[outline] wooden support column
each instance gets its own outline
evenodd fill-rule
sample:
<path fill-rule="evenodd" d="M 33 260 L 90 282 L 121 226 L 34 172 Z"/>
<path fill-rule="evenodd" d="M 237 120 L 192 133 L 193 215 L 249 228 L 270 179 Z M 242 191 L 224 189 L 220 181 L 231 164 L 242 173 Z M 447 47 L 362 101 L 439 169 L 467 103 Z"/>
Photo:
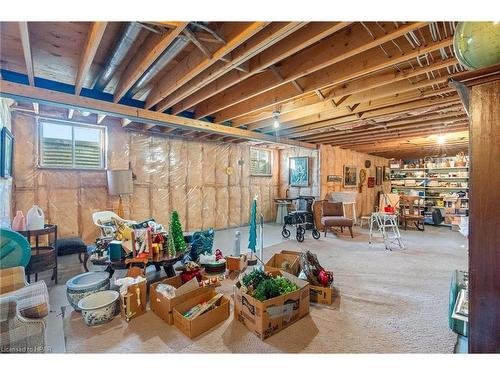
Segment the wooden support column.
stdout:
<path fill-rule="evenodd" d="M 469 72 L 453 77 L 454 85 L 461 94 L 470 115 L 470 195 L 469 254 L 469 353 L 500 353 L 500 347 L 500 188 L 500 173 L 496 172 L 500 158 L 500 65 L 480 71 Z"/>

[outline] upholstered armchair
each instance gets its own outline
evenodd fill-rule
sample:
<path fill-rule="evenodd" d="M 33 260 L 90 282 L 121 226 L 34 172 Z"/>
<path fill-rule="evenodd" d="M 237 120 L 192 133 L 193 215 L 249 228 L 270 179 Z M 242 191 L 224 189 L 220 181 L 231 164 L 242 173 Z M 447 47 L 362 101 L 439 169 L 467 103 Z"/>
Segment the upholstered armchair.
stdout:
<path fill-rule="evenodd" d="M 351 237 L 353 237 L 353 230 L 352 232 L 353 221 L 352 219 L 344 216 L 344 212 L 343 203 L 339 202 L 335 202 L 321 201 L 321 223 L 324 229 L 324 233 L 325 237 L 328 230 L 334 227 L 340 227 L 342 233 L 344 227 L 348 228 L 350 233 Z"/>
<path fill-rule="evenodd" d="M 13 267 L 0 270 L 0 352 L 7 353 L 40 353 L 46 351 L 45 335 L 46 329 L 46 324 L 45 320 L 49 311 L 49 300 L 47 287 L 44 281 L 39 281 L 32 284 L 27 284 L 25 280 L 25 273 L 23 267 Z"/>

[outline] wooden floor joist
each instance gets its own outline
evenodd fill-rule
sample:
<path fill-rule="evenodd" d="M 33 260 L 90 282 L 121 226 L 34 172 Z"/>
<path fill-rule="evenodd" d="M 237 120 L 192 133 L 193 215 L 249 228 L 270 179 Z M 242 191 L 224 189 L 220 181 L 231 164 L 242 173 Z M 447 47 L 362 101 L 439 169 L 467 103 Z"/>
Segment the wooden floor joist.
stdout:
<path fill-rule="evenodd" d="M 314 149 L 318 146 L 314 144 L 277 137 L 241 129 L 237 129 L 217 124 L 157 112 L 103 101 L 95 99 L 73 95 L 45 89 L 33 87 L 1 80 L 0 83 L 0 96 L 28 100 L 34 100 L 42 104 L 48 104 L 59 107 L 72 108 L 85 111 L 89 111 L 108 115 L 126 119 L 130 121 L 141 123 L 152 124 L 159 126 L 174 126 L 181 129 L 208 132 L 225 136 L 229 136 L 274 143 L 280 143 Z"/>

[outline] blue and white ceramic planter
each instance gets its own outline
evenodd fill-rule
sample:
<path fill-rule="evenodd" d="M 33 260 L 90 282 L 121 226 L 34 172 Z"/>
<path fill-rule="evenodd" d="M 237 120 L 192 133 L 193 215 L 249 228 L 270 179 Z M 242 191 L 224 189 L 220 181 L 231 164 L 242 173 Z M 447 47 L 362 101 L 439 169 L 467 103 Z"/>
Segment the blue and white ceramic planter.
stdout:
<path fill-rule="evenodd" d="M 117 302 L 120 294 L 116 291 L 108 290 L 94 293 L 88 296 L 83 298 L 79 301 L 78 306 L 82 313 L 85 323 L 89 326 L 97 326 L 109 322 L 114 318 L 117 307 Z"/>
<path fill-rule="evenodd" d="M 76 276 L 67 281 L 66 285 L 67 287 L 66 293 L 68 301 L 75 311 L 80 311 L 78 304 L 81 299 L 94 293 L 101 291 L 109 290 L 110 286 L 109 273 L 105 272 L 88 272 Z"/>

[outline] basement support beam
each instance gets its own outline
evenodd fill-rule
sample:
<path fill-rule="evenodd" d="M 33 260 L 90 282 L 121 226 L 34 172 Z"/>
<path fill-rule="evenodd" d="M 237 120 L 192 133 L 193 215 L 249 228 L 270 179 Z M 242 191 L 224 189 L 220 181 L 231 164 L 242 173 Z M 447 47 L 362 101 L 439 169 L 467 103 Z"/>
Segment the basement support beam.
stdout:
<path fill-rule="evenodd" d="M 75 94 L 79 95 L 88 72 L 89 72 L 92 63 L 102 38 L 108 22 L 93 22 L 88 33 L 86 41 L 81 55 L 80 62 L 75 82 Z"/>
<path fill-rule="evenodd" d="M 162 127 L 174 127 L 184 130 L 193 130 L 238 138 L 242 138 L 255 141 L 262 141 L 272 143 L 276 143 L 312 149 L 318 148 L 315 144 L 293 140 L 226 126 L 157 112 L 104 101 L 45 89 L 28 86 L 8 81 L 0 80 L 0 96 L 15 99 L 37 101 L 41 104 L 51 105 L 66 108 L 72 108 L 82 111 L 88 111 L 126 119 L 135 122 L 143 124 L 153 124 Z"/>
<path fill-rule="evenodd" d="M 28 78 L 29 84 L 34 87 L 34 70 L 30 42 L 28 26 L 28 22 L 19 22 L 19 30 L 24 57 Z"/>

